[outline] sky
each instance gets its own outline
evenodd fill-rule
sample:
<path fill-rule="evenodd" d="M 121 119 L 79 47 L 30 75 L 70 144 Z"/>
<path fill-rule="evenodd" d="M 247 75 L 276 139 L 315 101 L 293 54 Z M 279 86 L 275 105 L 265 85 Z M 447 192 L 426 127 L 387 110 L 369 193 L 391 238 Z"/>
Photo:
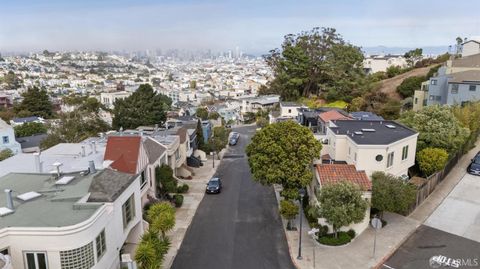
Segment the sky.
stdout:
<path fill-rule="evenodd" d="M 224 1 L 212 0 L 167 0 L 161 1 L 143 0 L 16 0 L 0 0 L 0 51 L 40 51 L 45 49 L 54 50 L 115 50 L 178 49 L 198 50 L 211 49 L 221 51 L 238 48 L 246 53 L 262 53 L 281 46 L 284 35 L 299 32 L 317 27 L 333 27 L 350 43 L 363 47 L 383 46 L 398 47 L 447 46 L 454 43 L 457 36 L 465 37 L 480 36 L 480 0 L 321 0 L 312 1 L 302 0 L 228 0 Z"/>

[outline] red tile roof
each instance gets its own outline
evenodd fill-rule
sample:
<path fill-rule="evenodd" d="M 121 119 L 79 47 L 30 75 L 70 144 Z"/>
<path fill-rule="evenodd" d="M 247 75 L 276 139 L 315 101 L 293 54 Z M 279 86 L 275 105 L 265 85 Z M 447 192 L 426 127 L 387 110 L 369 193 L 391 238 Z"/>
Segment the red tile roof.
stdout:
<path fill-rule="evenodd" d="M 136 174 L 137 167 L 141 142 L 141 137 L 137 136 L 109 136 L 107 142 L 104 158 L 104 160 L 110 160 L 114 162 L 109 166 L 114 169 L 125 173 Z"/>
<path fill-rule="evenodd" d="M 331 111 L 324 112 L 319 115 L 320 119 L 324 122 L 327 123 L 333 120 L 348 120 L 352 119 L 348 117 L 335 110 L 329 110 Z"/>
<path fill-rule="evenodd" d="M 325 184 L 336 183 L 345 180 L 357 184 L 364 190 L 371 190 L 371 183 L 368 177 L 364 171 L 357 171 L 354 165 L 344 164 L 317 164 L 316 167 L 321 185 L 327 185 Z"/>

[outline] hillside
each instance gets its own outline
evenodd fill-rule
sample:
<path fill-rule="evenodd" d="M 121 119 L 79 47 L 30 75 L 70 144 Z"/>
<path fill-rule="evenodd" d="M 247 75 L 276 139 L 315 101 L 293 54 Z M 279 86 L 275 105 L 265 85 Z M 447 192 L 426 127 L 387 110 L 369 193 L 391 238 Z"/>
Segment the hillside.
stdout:
<path fill-rule="evenodd" d="M 387 79 L 380 81 L 381 85 L 379 89 L 381 91 L 385 93 L 390 97 L 400 101 L 401 100 L 402 100 L 401 96 L 396 92 L 396 88 L 401 84 L 403 80 L 409 77 L 416 76 L 425 76 L 428 72 L 432 66 L 428 66 L 428 67 L 417 68 L 402 74 L 396 76 L 392 78 Z"/>

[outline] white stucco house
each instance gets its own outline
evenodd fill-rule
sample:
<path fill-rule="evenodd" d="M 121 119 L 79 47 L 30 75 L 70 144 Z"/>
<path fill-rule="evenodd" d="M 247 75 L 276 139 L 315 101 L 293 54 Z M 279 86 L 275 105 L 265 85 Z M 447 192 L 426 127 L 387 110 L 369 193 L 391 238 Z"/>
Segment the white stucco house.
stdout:
<path fill-rule="evenodd" d="M 465 41 L 462 45 L 462 57 L 466 57 L 471 55 L 478 54 L 480 53 L 480 37 L 474 37 L 469 40 Z"/>
<path fill-rule="evenodd" d="M 0 252 L 11 257 L 12 268 L 45 269 L 92 268 L 97 269 L 116 269 L 121 267 L 120 255 L 124 254 L 133 256 L 140 236 L 144 230 L 144 224 L 140 199 L 140 177 L 108 169 L 102 170 L 88 169 L 88 165 L 82 173 L 39 173 L 33 174 L 11 173 L 0 178 L 0 248 Z"/>
<path fill-rule="evenodd" d="M 9 125 L 4 121 L 0 118 L 0 151 L 7 149 L 9 149 L 14 153 L 12 154 L 17 154 L 21 152 L 21 145 L 15 140 L 15 136 L 13 127 Z"/>
<path fill-rule="evenodd" d="M 310 203 L 314 204 L 318 204 L 315 193 L 318 193 L 322 187 L 328 184 L 334 184 L 344 180 L 355 184 L 359 186 L 362 192 L 362 198 L 368 201 L 369 206 L 365 209 L 365 215 L 363 221 L 340 228 L 341 231 L 347 231 L 351 229 L 355 230 L 357 235 L 364 231 L 368 227 L 370 218 L 370 205 L 372 194 L 372 187 L 371 182 L 365 172 L 361 170 L 357 170 L 354 165 L 344 164 L 324 164 L 318 163 L 314 165 L 314 179 L 311 183 L 308 190 L 310 194 L 311 199 Z M 324 218 L 319 218 L 318 220 L 319 224 L 329 226 L 330 232 L 334 232 L 332 226 L 328 224 Z"/>
<path fill-rule="evenodd" d="M 323 159 L 329 159 L 333 161 L 342 161 L 348 164 L 352 164 L 359 170 L 363 170 L 370 177 L 373 172 L 380 171 L 401 177 L 408 178 L 408 169 L 414 165 L 418 133 L 407 127 L 394 121 L 335 120 L 337 121 L 331 121 L 327 128 L 325 144 L 322 150 Z"/>

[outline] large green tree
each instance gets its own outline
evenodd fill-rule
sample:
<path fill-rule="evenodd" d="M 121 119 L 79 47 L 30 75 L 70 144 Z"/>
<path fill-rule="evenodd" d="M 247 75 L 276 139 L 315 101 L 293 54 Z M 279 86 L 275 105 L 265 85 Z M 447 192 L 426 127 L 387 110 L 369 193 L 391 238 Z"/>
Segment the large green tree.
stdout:
<path fill-rule="evenodd" d="M 228 142 L 229 135 L 231 130 L 226 128 L 223 126 L 218 126 L 213 128 L 213 132 L 212 137 L 209 138 L 209 143 L 211 147 L 211 149 L 217 152 L 221 151 L 224 147 L 225 148 Z"/>
<path fill-rule="evenodd" d="M 164 95 L 155 93 L 152 87 L 148 84 L 142 84 L 132 95 L 124 99 L 118 99 L 114 104 L 112 125 L 116 129 L 121 127 L 125 129 L 133 129 L 139 126 L 145 126 L 157 124 L 163 125 L 166 119 L 166 112 L 169 108 L 171 104 L 171 99 Z"/>
<path fill-rule="evenodd" d="M 207 109 L 203 107 L 198 107 L 200 108 L 197 108 L 196 112 L 196 116 L 202 120 L 207 120 L 209 115 L 208 111 Z"/>
<path fill-rule="evenodd" d="M 407 182 L 398 177 L 378 171 L 372 174 L 372 207 L 377 209 L 381 212 L 380 216 L 382 219 L 384 211 L 404 214 L 416 199 L 416 188 L 414 185 Z"/>
<path fill-rule="evenodd" d="M 14 107 L 16 113 L 22 112 L 26 113 L 21 116 L 26 116 L 27 113 L 30 117 L 31 116 L 36 116 L 46 118 L 52 118 L 54 114 L 53 110 L 53 106 L 46 91 L 42 90 L 37 87 L 33 87 L 28 89 L 25 93 L 22 94 L 23 99 L 21 103 Z"/>
<path fill-rule="evenodd" d="M 362 197 L 362 192 L 359 186 L 353 183 L 346 181 L 342 181 L 337 183 L 322 186 L 317 198 L 319 202 L 318 211 L 318 216 L 325 218 L 326 222 L 331 225 L 336 236 L 339 229 L 344 226 L 347 226 L 353 223 L 359 223 L 365 218 L 365 214 L 368 204 Z"/>
<path fill-rule="evenodd" d="M 196 129 L 196 135 L 197 145 L 198 149 L 203 150 L 204 150 L 205 144 L 205 140 L 204 138 L 202 124 L 200 119 L 198 119 Z"/>
<path fill-rule="evenodd" d="M 54 125 L 50 126 L 50 132 L 46 139 L 41 142 L 41 148 L 44 149 L 55 145 L 59 143 L 77 143 L 91 136 L 96 136 L 101 132 L 107 132 L 111 127 L 102 119 L 98 113 L 77 108 L 73 111 L 59 114 L 59 121 Z"/>
<path fill-rule="evenodd" d="M 421 60 L 423 51 L 421 48 L 415 48 L 417 49 L 413 49 L 405 53 L 404 56 L 407 62 L 410 67 L 413 67 L 417 61 Z"/>
<path fill-rule="evenodd" d="M 456 153 L 462 146 L 468 138 L 470 132 L 468 128 L 462 127 L 459 121 L 454 115 L 449 107 L 436 105 L 426 107 L 421 110 L 416 112 L 410 111 L 402 114 L 400 121 L 409 127 L 414 129 L 419 132 L 417 147 L 417 152 L 427 147 L 432 147 L 445 149 L 450 154 Z"/>
<path fill-rule="evenodd" d="M 347 43 L 343 39 L 333 28 L 314 28 L 310 31 L 294 34 L 285 35 L 281 49 L 274 49 L 264 58 L 273 71 L 276 77 L 260 92 L 266 94 L 271 93 L 280 94 L 283 100 L 295 100 L 302 96 L 319 95 L 323 94 L 327 99 L 332 100 L 342 99 L 348 101 L 357 96 L 365 76 L 362 63 L 364 58 L 360 48 Z"/>
<path fill-rule="evenodd" d="M 269 125 L 256 132 L 246 150 L 248 161 L 254 180 L 265 185 L 277 184 L 281 184 L 283 187 L 282 195 L 288 199 L 293 199 L 298 197 L 298 189 L 307 186 L 311 181 L 313 177 L 311 166 L 313 160 L 320 157 L 321 143 L 316 139 L 308 128 L 300 125 L 293 121 L 286 121 Z"/>

